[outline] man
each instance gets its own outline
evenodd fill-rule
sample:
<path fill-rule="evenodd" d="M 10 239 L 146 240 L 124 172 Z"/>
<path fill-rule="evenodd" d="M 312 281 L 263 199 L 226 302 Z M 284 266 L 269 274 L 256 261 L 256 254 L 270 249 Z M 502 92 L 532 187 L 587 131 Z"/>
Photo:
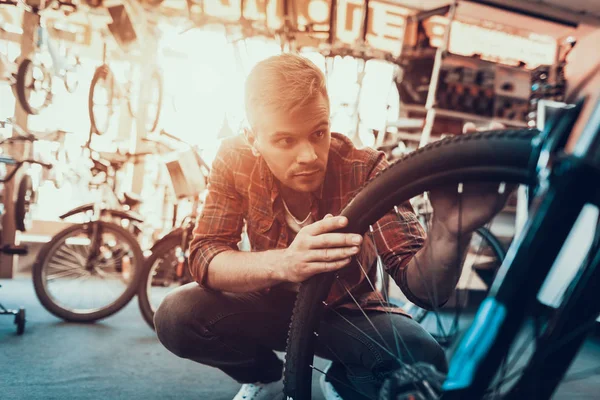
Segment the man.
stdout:
<path fill-rule="evenodd" d="M 382 305 L 362 270 L 373 278 L 373 242 L 358 235 L 334 233 L 349 222 L 338 216 L 343 206 L 362 185 L 387 166 L 384 155 L 370 149 L 357 150 L 346 137 L 329 132 L 330 110 L 324 75 L 313 63 L 298 55 L 284 54 L 259 62 L 248 76 L 246 86 L 246 110 L 250 128 L 245 135 L 224 142 L 213 164 L 207 199 L 196 226 L 191 246 L 190 267 L 196 282 L 182 287 L 167 296 L 155 314 L 156 333 L 164 346 L 178 356 L 218 368 L 243 385 L 235 399 L 274 399 L 282 392 L 282 363 L 272 350 L 284 351 L 297 285 L 315 274 L 340 270 L 340 278 L 327 298 L 328 310 L 321 324 L 316 354 L 334 361 L 322 383 L 327 398 L 361 399 L 375 397 L 384 377 L 398 367 L 398 359 L 381 348 L 394 342 L 394 331 L 402 337 L 401 362 L 427 361 L 443 372 L 447 368 L 444 351 L 423 328 L 398 309 Z M 467 185 L 462 201 L 463 209 L 460 226 L 455 186 L 444 193 L 431 193 L 435 213 L 428 241 L 409 204 L 400 205 L 400 218 L 390 213 L 374 226 L 375 245 L 385 264 L 386 269 L 413 302 L 431 308 L 445 303 L 453 291 L 460 275 L 457 248 L 465 249 L 472 231 L 486 222 L 497 210 L 498 201 L 486 201 L 486 196 L 497 199 L 497 193 L 471 193 Z M 237 247 L 245 220 L 252 252 L 240 252 Z M 375 330 L 382 346 L 376 346 L 364 335 Z M 343 271 L 355 254 L 362 262 Z M 365 308 L 370 320 L 365 318 L 356 303 Z M 438 295 L 430 300 L 428 289 Z"/>

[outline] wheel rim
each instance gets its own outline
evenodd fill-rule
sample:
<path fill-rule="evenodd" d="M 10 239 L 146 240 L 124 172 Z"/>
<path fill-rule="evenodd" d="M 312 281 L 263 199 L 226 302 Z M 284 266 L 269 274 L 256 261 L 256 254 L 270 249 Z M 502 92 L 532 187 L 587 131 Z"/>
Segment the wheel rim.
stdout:
<path fill-rule="evenodd" d="M 100 77 L 95 83 L 92 89 L 91 98 L 91 111 L 95 128 L 98 134 L 105 133 L 108 129 L 113 111 L 113 103 L 114 93 L 112 76 L 109 72 L 105 75 Z"/>
<path fill-rule="evenodd" d="M 80 227 L 58 241 L 49 249 L 43 262 L 41 277 L 44 290 L 53 303 L 64 310 L 78 315 L 91 314 L 109 308 L 119 302 L 135 280 L 137 272 L 136 268 L 143 261 L 136 258 L 135 243 L 131 243 L 131 239 L 107 225 L 102 226 L 102 233 L 96 236 L 98 245 L 96 255 L 94 251 L 92 231 L 93 224 Z"/>
<path fill-rule="evenodd" d="M 36 113 L 42 110 L 47 104 L 48 100 L 51 95 L 51 78 L 42 65 L 31 62 L 24 76 L 24 89 L 25 97 L 30 108 Z"/>
<path fill-rule="evenodd" d="M 182 285 L 191 282 L 187 268 L 187 264 L 185 261 L 185 257 L 182 253 L 181 246 L 175 246 L 155 260 L 150 269 L 147 281 L 145 285 L 148 303 L 153 314 L 166 296 L 172 291 Z"/>

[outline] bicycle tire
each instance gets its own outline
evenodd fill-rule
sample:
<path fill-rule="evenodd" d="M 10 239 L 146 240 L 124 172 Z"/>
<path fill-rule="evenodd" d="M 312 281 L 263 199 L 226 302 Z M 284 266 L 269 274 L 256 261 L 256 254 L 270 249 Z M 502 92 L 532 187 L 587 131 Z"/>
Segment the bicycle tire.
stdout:
<path fill-rule="evenodd" d="M 52 314 L 68 322 L 93 322 L 115 314 L 128 304 L 136 293 L 139 282 L 140 273 L 143 261 L 143 253 L 136 240 L 131 233 L 118 225 L 104 221 L 95 221 L 90 223 L 76 224 L 68 227 L 60 232 L 52 238 L 52 240 L 45 244 L 39 252 L 32 269 L 32 275 L 35 292 L 43 307 Z M 76 231 L 89 228 L 93 224 L 98 224 L 102 230 L 111 230 L 121 236 L 121 239 L 125 239 L 133 250 L 136 262 L 134 266 L 134 276 L 130 281 L 126 289 L 113 303 L 94 312 L 86 313 L 79 313 L 63 308 L 53 300 L 44 283 L 43 278 L 43 273 L 46 262 L 61 241 Z"/>
<path fill-rule="evenodd" d="M 493 179 L 498 182 L 517 183 L 532 183 L 530 168 L 533 155 L 532 140 L 539 130 L 503 130 L 461 135 L 433 143 L 403 157 L 365 185 L 343 209 L 341 214 L 348 218 L 350 224 L 341 231 L 364 234 L 370 225 L 379 219 L 394 206 L 439 185 L 446 185 L 450 182 L 489 181 Z M 334 280 L 334 273 L 325 273 L 313 277 L 302 283 L 294 307 L 288 337 L 284 373 L 284 392 L 288 399 L 302 400 L 311 399 L 312 367 L 316 337 L 313 332 L 317 331 L 320 320 L 324 310 L 323 303 Z"/>
<path fill-rule="evenodd" d="M 28 228 L 28 224 L 27 219 L 30 212 L 30 207 L 35 201 L 35 194 L 31 177 L 25 173 L 19 183 L 17 195 L 17 199 L 15 203 L 15 223 L 17 231 L 25 232 Z"/>
<path fill-rule="evenodd" d="M 105 133 L 109 126 L 112 114 L 112 109 L 114 98 L 114 80 L 110 68 L 106 65 L 102 65 L 95 70 L 90 86 L 88 97 L 88 109 L 91 126 L 92 131 L 99 135 L 101 135 Z M 108 102 L 107 106 L 108 112 L 105 125 L 101 127 L 99 125 L 96 117 L 94 114 L 94 94 L 96 86 L 101 79 L 103 80 L 107 80 L 109 85 L 110 93 L 108 97 Z"/>
<path fill-rule="evenodd" d="M 144 262 L 141 273 L 138 291 L 138 303 L 142 316 L 148 325 L 153 329 L 155 329 L 153 320 L 154 316 L 154 311 L 149 298 L 147 289 L 150 282 L 152 270 L 155 263 L 158 260 L 171 250 L 182 243 L 183 237 L 183 231 L 178 229 L 175 233 L 170 233 L 159 241 L 153 246 L 152 253 Z"/>
<path fill-rule="evenodd" d="M 17 94 L 17 97 L 21 106 L 25 112 L 31 115 L 38 115 L 43 109 L 47 107 L 50 102 L 52 93 L 52 79 L 46 71 L 44 71 L 44 79 L 49 79 L 50 83 L 50 89 L 43 104 L 38 109 L 29 104 L 26 92 L 26 79 L 29 69 L 33 67 L 33 63 L 31 59 L 25 58 L 19 65 L 16 78 L 15 90 Z"/>
<path fill-rule="evenodd" d="M 504 247 L 497 237 L 487 228 L 481 227 L 475 231 L 475 234 L 480 236 L 484 242 L 486 242 L 489 246 L 494 256 L 498 261 L 499 261 L 500 265 L 506 256 L 506 251 Z M 412 316 L 415 321 L 419 323 L 423 322 L 423 321 L 430 311 L 425 311 Z M 384 279 L 384 283 L 386 281 L 389 288 L 389 275 L 385 274 Z M 419 311 L 423 311 L 421 308 Z M 489 282 L 485 282 L 486 284 Z"/>

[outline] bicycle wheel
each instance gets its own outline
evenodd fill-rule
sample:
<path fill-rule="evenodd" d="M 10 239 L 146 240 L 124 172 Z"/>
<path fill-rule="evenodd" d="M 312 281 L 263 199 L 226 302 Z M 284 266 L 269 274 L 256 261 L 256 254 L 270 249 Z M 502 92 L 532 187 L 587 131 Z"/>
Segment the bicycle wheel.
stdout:
<path fill-rule="evenodd" d="M 401 289 L 389 278 L 389 274 L 384 274 L 383 279 L 386 291 L 381 290 L 388 296 L 387 301 L 405 310 L 415 321 L 419 323 L 437 340 L 439 344 L 446 348 L 453 346 L 458 337 L 460 319 L 465 309 L 469 304 L 469 296 L 476 293 L 482 294 L 487 292 L 491 286 L 496 273 L 506 256 L 506 251 L 498 238 L 487 227 L 481 227 L 474 232 L 467 253 L 462 273 L 454 293 L 448 302 L 440 308 L 439 313 L 433 313 L 412 303 L 401 294 Z"/>
<path fill-rule="evenodd" d="M 152 255 L 147 258 L 142 269 L 138 294 L 138 302 L 141 313 L 144 319 L 153 330 L 154 324 L 153 320 L 155 311 L 168 293 L 180 286 L 193 281 L 188 266 L 187 259 L 182 248 L 183 240 L 183 230 L 177 230 L 162 239 L 156 243 L 152 251 Z"/>
<path fill-rule="evenodd" d="M 17 73 L 15 88 L 19 102 L 24 110 L 31 115 L 36 115 L 49 105 L 52 99 L 52 78 L 49 72 L 41 65 L 34 64 L 32 60 L 28 59 L 24 59 L 19 66 Z"/>
<path fill-rule="evenodd" d="M 32 273 L 35 292 L 43 306 L 54 315 L 67 321 L 78 322 L 90 322 L 105 318 L 121 310 L 132 298 L 136 292 L 143 260 L 142 252 L 136 240 L 128 231 L 113 223 L 102 221 L 96 221 L 90 223 L 78 224 L 68 227 L 58 234 L 40 250 L 33 267 Z"/>
<path fill-rule="evenodd" d="M 531 183 L 530 168 L 533 150 L 531 142 L 538 130 L 505 130 L 463 135 L 438 141 L 404 157 L 370 182 L 346 205 L 342 212 L 349 219 L 349 226 L 343 231 L 363 234 L 382 217 L 395 206 L 427 191 L 455 184 L 460 194 L 464 184 L 477 182 L 494 183 L 503 188 L 504 184 Z M 285 364 L 285 393 L 289 399 L 310 399 L 312 379 L 314 351 L 319 323 L 324 311 L 323 302 L 336 278 L 336 273 L 325 273 L 311 278 L 302 284 L 295 304 L 289 333 Z M 430 299 L 435 304 L 437 300 Z"/>
<path fill-rule="evenodd" d="M 88 108 L 91 126 L 93 131 L 99 135 L 104 134 L 108 129 L 113 112 L 113 106 L 115 94 L 115 87 L 114 76 L 108 65 L 102 65 L 95 70 L 93 78 L 91 82 L 88 98 Z"/>
<path fill-rule="evenodd" d="M 148 95 L 148 100 L 145 104 L 146 108 L 146 122 L 145 127 L 148 132 L 153 132 L 157 129 L 160 118 L 163 98 L 163 81 L 161 73 L 158 69 L 153 69 L 151 76 L 151 84 Z M 139 98 L 135 94 L 134 96 L 129 97 L 127 101 L 129 111 L 132 117 L 135 117 L 137 113 L 137 109 Z"/>

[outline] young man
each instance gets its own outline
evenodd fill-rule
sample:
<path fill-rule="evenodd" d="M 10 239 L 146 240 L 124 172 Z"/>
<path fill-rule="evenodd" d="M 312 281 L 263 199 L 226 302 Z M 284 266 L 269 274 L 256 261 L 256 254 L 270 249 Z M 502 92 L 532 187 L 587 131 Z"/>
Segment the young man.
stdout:
<path fill-rule="evenodd" d="M 356 149 L 346 137 L 329 131 L 330 108 L 324 75 L 313 63 L 298 55 L 284 54 L 259 62 L 250 73 L 246 85 L 246 110 L 250 128 L 245 135 L 224 142 L 213 164 L 207 199 L 196 226 L 191 246 L 190 267 L 196 282 L 182 287 L 168 295 L 155 314 L 157 336 L 165 347 L 178 356 L 220 369 L 243 385 L 235 399 L 274 399 L 281 395 L 282 362 L 272 350 L 284 351 L 297 285 L 315 274 L 338 270 L 348 265 L 355 254 L 372 279 L 375 272 L 373 244 L 359 235 L 334 233 L 349 222 L 338 215 L 347 201 L 369 180 L 388 165 L 383 155 L 371 149 Z M 375 398 L 385 376 L 398 367 L 398 359 L 364 336 L 369 333 L 385 347 L 394 342 L 395 332 L 402 337 L 401 362 L 428 362 L 445 372 L 446 362 L 443 350 L 423 328 L 396 308 L 382 306 L 359 265 L 353 265 L 342 271 L 327 300 L 328 310 L 320 326 L 317 354 L 334 361 L 328 373 L 328 382 L 321 381 L 327 398 Z M 460 275 L 456 251 L 459 246 L 464 249 L 471 231 L 484 224 L 497 211 L 498 201 L 486 201 L 485 195 L 497 200 L 497 193 L 470 193 L 466 187 L 462 202 L 461 232 L 464 243 L 459 243 L 456 190 L 453 186 L 447 193 L 431 193 L 435 214 L 428 241 L 409 204 L 400 205 L 400 219 L 394 214 L 387 215 L 375 225 L 375 243 L 387 270 L 411 300 L 422 307 L 440 306 L 450 297 Z M 245 220 L 252 252 L 240 252 L 237 247 Z M 427 288 L 437 294 L 437 305 L 430 304 Z M 365 318 L 356 303 L 364 307 L 370 321 Z"/>

